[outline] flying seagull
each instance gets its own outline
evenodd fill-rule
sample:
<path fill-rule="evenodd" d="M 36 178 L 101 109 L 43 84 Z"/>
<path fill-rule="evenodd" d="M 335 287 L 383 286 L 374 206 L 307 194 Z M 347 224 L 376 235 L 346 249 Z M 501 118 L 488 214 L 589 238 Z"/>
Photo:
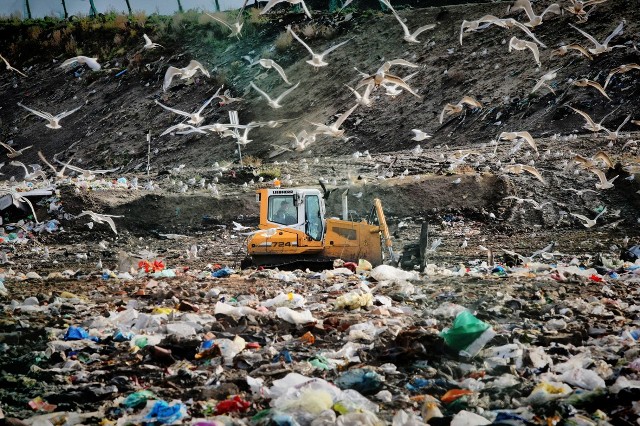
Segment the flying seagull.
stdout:
<path fill-rule="evenodd" d="M 574 85 L 578 87 L 585 87 L 589 86 L 594 88 L 597 90 L 605 97 L 610 101 L 611 101 L 611 99 L 605 91 L 605 90 L 598 82 L 584 78 L 573 81 L 573 85 Z"/>
<path fill-rule="evenodd" d="M 608 37 L 600 44 L 595 38 L 584 31 L 578 28 L 571 24 L 568 24 L 579 32 L 590 41 L 596 46 L 587 50 L 594 55 L 598 55 L 602 53 L 611 51 L 615 47 L 625 47 L 623 46 L 610 46 L 608 45 L 611 40 L 617 36 L 623 33 L 624 21 L 621 21 L 620 23 Z"/>
<path fill-rule="evenodd" d="M 514 4 L 510 7 L 510 11 L 515 11 L 524 10 L 530 22 L 524 23 L 527 27 L 533 28 L 534 27 L 542 24 L 544 16 L 548 13 L 553 13 L 557 15 L 560 15 L 562 11 L 558 3 L 554 3 L 545 8 L 541 15 L 535 15 L 530 0 L 516 0 Z"/>
<path fill-rule="evenodd" d="M 164 76 L 163 89 L 165 92 L 171 84 L 172 80 L 175 76 L 180 76 L 181 79 L 186 80 L 193 77 L 199 69 L 206 77 L 210 77 L 209 73 L 201 63 L 195 60 L 191 60 L 187 66 L 183 68 L 178 68 L 173 66 L 169 66 Z"/>
<path fill-rule="evenodd" d="M 64 178 L 64 173 L 70 161 L 72 160 L 73 156 L 70 158 L 68 163 L 63 166 L 60 170 L 57 170 L 46 158 L 41 151 L 38 151 L 38 155 L 39 157 L 48 167 L 52 169 L 56 178 L 60 179 Z"/>
<path fill-rule="evenodd" d="M 16 72 L 25 77 L 27 77 L 27 75 L 10 65 L 8 61 L 1 55 L 0 56 L 0 60 L 1 58 L 3 62 L 4 61 L 7 70 Z"/>
<path fill-rule="evenodd" d="M 539 52 L 538 47 L 536 43 L 516 38 L 514 35 L 509 42 L 509 51 L 510 53 L 513 49 L 522 51 L 528 48 L 532 51 L 535 60 L 537 65 L 539 66 L 541 65 L 539 57 Z"/>
<path fill-rule="evenodd" d="M 579 214 L 571 213 L 571 215 L 583 221 L 583 225 L 588 228 L 590 228 L 596 225 L 596 222 L 598 218 L 604 214 L 607 210 L 606 206 L 602 211 L 595 216 L 594 219 L 590 219 L 583 215 Z"/>
<path fill-rule="evenodd" d="M 324 124 L 310 122 L 316 126 L 314 133 L 319 134 L 326 134 L 337 138 L 343 136 L 345 130 L 340 128 L 343 123 L 359 105 L 357 103 L 347 111 L 340 116 L 334 123 L 328 126 Z"/>
<path fill-rule="evenodd" d="M 1 146 L 8 150 L 7 157 L 11 159 L 18 157 L 18 156 L 22 155 L 23 151 L 24 151 L 32 147 L 32 145 L 19 149 L 21 150 L 16 150 L 12 147 L 6 143 L 0 142 L 0 146 Z"/>
<path fill-rule="evenodd" d="M 441 113 L 439 121 L 442 124 L 444 120 L 444 114 L 451 115 L 462 112 L 465 104 L 470 106 L 472 108 L 482 108 L 482 104 L 478 101 L 468 96 L 464 96 L 457 104 L 453 104 L 447 103 L 444 107 Z"/>
<path fill-rule="evenodd" d="M 231 25 L 225 21 L 217 17 L 206 12 L 204 13 L 211 18 L 229 28 L 231 32 L 228 37 L 232 37 L 235 36 L 239 39 L 244 22 L 241 22 L 243 10 L 245 8 L 242 8 L 237 16 L 237 20 Z"/>
<path fill-rule="evenodd" d="M 624 73 L 628 72 L 635 69 L 636 70 L 640 70 L 640 65 L 636 63 L 632 63 L 628 64 L 624 64 L 618 67 L 611 70 L 605 81 L 604 88 L 606 89 L 611 79 L 615 74 Z"/>
<path fill-rule="evenodd" d="M 90 216 L 91 220 L 96 223 L 102 224 L 103 223 L 107 223 L 115 234 L 118 234 L 114 223 L 113 218 L 119 218 L 124 216 L 100 214 L 91 211 L 83 210 L 80 214 L 75 217 L 78 218 L 84 216 Z"/>
<path fill-rule="evenodd" d="M 276 70 L 286 84 L 291 85 L 292 85 L 292 83 L 288 81 L 287 77 L 282 67 L 279 65 L 274 61 L 270 59 L 259 59 L 259 64 L 265 68 L 268 69 L 272 68 Z"/>
<path fill-rule="evenodd" d="M 350 41 L 349 39 L 345 41 L 337 44 L 327 49 L 319 54 L 314 53 L 308 45 L 294 33 L 290 26 L 291 25 L 287 26 L 287 31 L 291 33 L 293 37 L 309 51 L 312 55 L 312 59 L 305 61 L 316 68 L 321 67 L 329 65 L 324 59 L 326 55 Z"/>
<path fill-rule="evenodd" d="M 428 24 L 417 28 L 412 34 L 409 30 L 407 26 L 399 16 L 394 9 L 388 0 L 380 0 L 383 4 L 389 8 L 393 14 L 400 24 L 404 32 L 403 40 L 412 43 L 421 43 L 417 40 L 417 36 L 423 32 L 435 28 L 436 24 Z"/>
<path fill-rule="evenodd" d="M 46 174 L 41 170 L 33 170 L 35 171 L 30 173 L 28 169 L 25 164 L 19 161 L 14 160 L 9 163 L 10 165 L 23 168 L 25 172 L 25 175 L 23 179 L 26 181 L 33 181 L 39 177 L 44 178 L 42 179 L 46 180 Z"/>
<path fill-rule="evenodd" d="M 257 87 L 253 82 L 250 82 L 251 87 L 267 100 L 269 106 L 275 109 L 283 107 L 280 103 L 284 97 L 290 93 L 294 90 L 299 86 L 299 82 L 295 85 L 288 89 L 279 96 L 274 100 L 265 92 Z"/>
<path fill-rule="evenodd" d="M 78 63 L 87 65 L 92 71 L 97 71 L 101 69 L 101 65 L 97 62 L 97 58 L 92 58 L 84 56 L 75 56 L 77 57 L 70 58 L 64 61 L 59 67 L 62 68 L 72 64 Z"/>
<path fill-rule="evenodd" d="M 420 66 L 402 59 L 396 59 L 385 62 L 374 74 L 368 75 L 364 75 L 363 79 L 357 84 L 356 89 L 366 85 L 372 85 L 377 87 L 385 83 L 391 83 L 396 84 L 420 99 L 423 98 L 409 86 L 404 79 L 389 73 L 391 67 L 396 65 L 417 68 Z"/>
<path fill-rule="evenodd" d="M 145 34 L 143 34 L 143 37 L 145 41 L 144 49 L 149 50 L 160 47 L 164 47 L 163 46 L 157 43 L 152 42 L 150 38 Z"/>
<path fill-rule="evenodd" d="M 203 111 L 211 102 L 217 96 L 220 89 L 202 105 L 199 109 L 192 113 L 190 113 L 173 108 L 164 105 L 157 100 L 155 100 L 155 103 L 167 110 L 186 117 L 190 119 L 186 122 L 188 123 L 196 125 L 200 124 L 204 119 L 204 117 L 200 115 Z"/>
<path fill-rule="evenodd" d="M 49 113 L 36 110 L 28 107 L 18 102 L 17 104 L 30 112 L 35 115 L 43 118 L 49 122 L 45 126 L 52 129 L 59 129 L 63 126 L 60 126 L 59 121 L 64 118 L 72 114 L 81 108 L 81 106 L 69 111 L 65 111 L 55 116 Z"/>

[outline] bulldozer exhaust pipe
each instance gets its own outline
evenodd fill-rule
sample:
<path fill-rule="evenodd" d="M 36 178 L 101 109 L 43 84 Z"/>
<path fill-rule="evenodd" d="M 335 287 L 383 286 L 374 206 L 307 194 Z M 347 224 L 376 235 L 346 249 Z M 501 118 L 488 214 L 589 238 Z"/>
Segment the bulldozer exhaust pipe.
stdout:
<path fill-rule="evenodd" d="M 347 199 L 348 189 L 342 193 L 342 220 L 347 221 L 348 221 L 348 201 Z"/>

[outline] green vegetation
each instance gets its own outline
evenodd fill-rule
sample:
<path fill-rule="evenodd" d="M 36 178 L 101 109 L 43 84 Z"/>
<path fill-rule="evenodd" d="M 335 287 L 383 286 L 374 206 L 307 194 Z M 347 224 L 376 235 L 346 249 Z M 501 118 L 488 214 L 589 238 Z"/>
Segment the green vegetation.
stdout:
<path fill-rule="evenodd" d="M 185 38 L 205 40 L 206 48 L 213 50 L 226 49 L 230 44 L 229 30 L 201 12 L 192 9 L 169 16 L 154 14 L 147 16 L 143 11 L 120 13 L 112 9 L 95 16 L 75 15 L 65 19 L 54 17 L 49 17 L 34 19 L 23 19 L 20 14 L 0 17 L 0 51 L 13 56 L 20 52 L 24 62 L 32 58 L 27 57 L 55 58 L 62 54 L 78 54 L 82 52 L 92 55 L 98 55 L 101 60 L 109 60 L 121 53 L 123 49 L 131 49 L 140 44 L 142 34 L 146 33 L 161 44 L 181 43 Z M 245 23 L 242 33 L 242 38 L 248 38 L 257 35 L 259 27 L 267 21 L 255 10 L 245 11 Z M 223 19 L 233 23 L 237 18 L 237 11 L 218 14 Z M 113 40 L 105 47 L 104 40 Z"/>
<path fill-rule="evenodd" d="M 265 180 L 270 180 L 281 177 L 281 170 L 279 167 L 275 166 L 264 166 L 266 167 L 262 167 L 258 170 L 259 176 L 262 176 Z"/>

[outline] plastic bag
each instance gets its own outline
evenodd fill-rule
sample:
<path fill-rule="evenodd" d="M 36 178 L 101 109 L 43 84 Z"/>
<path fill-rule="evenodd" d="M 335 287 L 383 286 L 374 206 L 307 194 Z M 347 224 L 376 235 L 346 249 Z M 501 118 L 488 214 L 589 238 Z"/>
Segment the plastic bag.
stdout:
<path fill-rule="evenodd" d="M 98 342 L 99 338 L 94 336 L 90 336 L 87 331 L 82 328 L 83 327 L 70 326 L 65 333 L 64 338 L 65 341 L 74 340 L 78 340 L 89 339 Z"/>
<path fill-rule="evenodd" d="M 455 319 L 451 328 L 445 329 L 439 334 L 445 341 L 447 345 L 454 349 L 459 351 L 461 356 L 473 357 L 496 335 L 490 325 L 478 319 L 470 312 L 466 310 L 458 314 Z"/>
<path fill-rule="evenodd" d="M 377 281 L 390 281 L 396 283 L 410 280 L 414 280 L 418 279 L 418 275 L 415 273 L 402 270 L 389 265 L 380 265 L 371 270 L 371 277 Z"/>
<path fill-rule="evenodd" d="M 121 404 L 123 406 L 127 408 L 133 408 L 135 409 L 140 408 L 146 405 L 147 400 L 155 398 L 154 393 L 148 390 L 142 390 L 129 395 L 125 399 Z"/>
<path fill-rule="evenodd" d="M 335 384 L 342 389 L 353 389 L 364 395 L 373 394 L 381 390 L 384 381 L 384 377 L 369 369 L 352 369 L 343 373 L 335 380 Z"/>
<path fill-rule="evenodd" d="M 564 397 L 572 393 L 571 387 L 563 383 L 551 382 L 541 382 L 532 391 L 530 395 L 524 400 L 527 404 L 534 405 L 541 405 L 553 400 Z"/>
<path fill-rule="evenodd" d="M 216 406 L 216 414 L 223 414 L 235 412 L 245 412 L 250 408 L 251 404 L 249 401 L 244 400 L 237 395 L 232 398 L 219 402 Z"/>
<path fill-rule="evenodd" d="M 175 322 L 166 324 L 166 328 L 167 334 L 171 335 L 175 335 L 181 337 L 195 336 L 197 334 L 196 330 L 192 325 L 182 322 Z"/>
<path fill-rule="evenodd" d="M 217 302 L 215 306 L 214 314 L 217 315 L 219 314 L 229 316 L 234 318 L 237 320 L 244 316 L 264 316 L 265 313 L 258 311 L 247 306 L 240 306 L 236 307 L 222 302 Z"/>
<path fill-rule="evenodd" d="M 286 307 L 278 307 L 276 310 L 276 316 L 281 319 L 287 322 L 294 324 L 305 324 L 317 321 L 313 316 L 309 310 L 298 312 Z"/>
<path fill-rule="evenodd" d="M 477 414 L 464 410 L 462 410 L 455 415 L 451 421 L 450 426 L 474 426 L 487 425 L 492 423 L 485 418 Z"/>
<path fill-rule="evenodd" d="M 176 402 L 171 405 L 164 401 L 158 399 L 153 406 L 150 411 L 146 414 L 145 419 L 162 424 L 171 424 L 176 422 L 186 415 L 186 406 L 180 402 Z"/>
<path fill-rule="evenodd" d="M 233 360 L 235 356 L 244 350 L 246 346 L 246 342 L 241 336 L 236 336 L 234 340 L 226 339 L 217 339 L 215 343 L 219 349 L 222 356 L 224 360 L 224 365 L 229 365 L 233 364 Z"/>
<path fill-rule="evenodd" d="M 282 293 L 277 296 L 273 298 L 260 303 L 262 307 L 263 306 L 268 308 L 273 306 L 278 307 L 284 306 L 292 308 L 302 308 L 305 304 L 305 299 L 302 295 L 291 293 L 286 294 Z"/>
<path fill-rule="evenodd" d="M 347 309 L 352 310 L 364 307 L 373 305 L 373 297 L 371 293 L 357 290 L 342 295 L 338 297 L 334 303 L 337 309 Z"/>
<path fill-rule="evenodd" d="M 584 389 L 591 390 L 598 388 L 602 388 L 606 387 L 605 381 L 594 371 L 582 368 L 578 368 L 567 371 L 558 377 L 558 379 L 564 382 Z"/>
<path fill-rule="evenodd" d="M 224 267 L 224 268 L 212 272 L 212 277 L 219 278 L 224 278 L 229 276 L 234 273 L 234 271 L 228 267 Z"/>
<path fill-rule="evenodd" d="M 388 327 L 382 327 L 374 325 L 372 322 L 367 322 L 365 323 L 355 324 L 350 326 L 348 330 L 348 340 L 351 341 L 362 340 L 369 341 L 373 341 L 377 335 L 385 331 Z"/>

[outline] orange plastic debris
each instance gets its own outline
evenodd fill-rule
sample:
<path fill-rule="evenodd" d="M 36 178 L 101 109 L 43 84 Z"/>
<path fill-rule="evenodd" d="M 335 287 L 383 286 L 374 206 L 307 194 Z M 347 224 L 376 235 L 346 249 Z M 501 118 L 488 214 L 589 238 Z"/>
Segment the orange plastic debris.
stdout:
<path fill-rule="evenodd" d="M 315 341 L 315 339 L 314 335 L 310 332 L 308 331 L 300 338 L 303 343 L 306 343 L 310 345 L 313 345 Z"/>
<path fill-rule="evenodd" d="M 448 391 L 441 397 L 441 401 L 446 404 L 450 403 L 456 400 L 465 395 L 468 395 L 474 393 L 470 390 L 464 389 L 453 389 Z"/>

